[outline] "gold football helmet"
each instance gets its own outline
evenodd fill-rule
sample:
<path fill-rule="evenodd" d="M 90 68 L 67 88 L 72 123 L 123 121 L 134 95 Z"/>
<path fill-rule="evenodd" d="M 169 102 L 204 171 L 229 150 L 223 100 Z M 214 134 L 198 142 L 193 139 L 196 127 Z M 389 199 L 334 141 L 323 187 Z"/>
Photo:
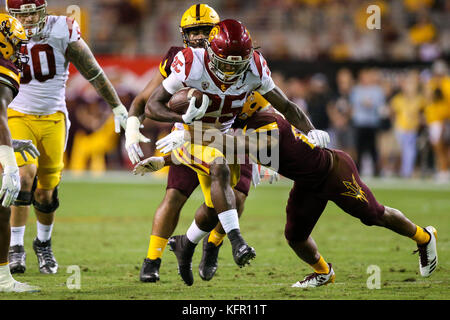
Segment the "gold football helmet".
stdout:
<path fill-rule="evenodd" d="M 208 27 L 212 28 L 216 23 L 220 22 L 220 18 L 216 11 L 208 5 L 204 4 L 195 4 L 197 5 L 192 5 L 189 9 L 185 11 L 181 19 L 180 26 L 180 31 L 182 35 L 183 41 L 186 47 L 189 46 L 190 42 L 188 34 L 191 29 L 196 28 Z"/>
<path fill-rule="evenodd" d="M 5 60 L 9 60 L 16 64 L 19 68 L 23 63 L 27 63 L 27 56 L 20 52 L 22 45 L 27 43 L 28 39 L 26 35 L 25 30 L 20 22 L 15 18 L 9 15 L 0 13 L 0 51 L 2 56 Z"/>

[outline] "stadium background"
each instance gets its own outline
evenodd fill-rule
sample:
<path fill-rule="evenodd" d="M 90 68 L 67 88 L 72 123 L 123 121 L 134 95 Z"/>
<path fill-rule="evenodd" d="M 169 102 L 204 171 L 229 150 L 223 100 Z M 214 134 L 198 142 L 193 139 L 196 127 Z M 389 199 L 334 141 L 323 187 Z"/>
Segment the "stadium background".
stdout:
<path fill-rule="evenodd" d="M 450 150 L 448 123 L 450 116 L 450 90 L 448 72 L 439 81 L 443 89 L 443 101 L 433 102 L 431 84 L 435 75 L 432 70 L 444 69 L 436 60 L 444 61 L 450 57 L 450 0 L 403 0 L 383 1 L 303 0 L 253 1 L 217 0 L 207 2 L 220 13 L 221 18 L 233 18 L 242 20 L 250 31 L 255 44 L 268 60 L 276 82 L 292 100 L 304 107 L 317 127 L 329 131 L 332 138 L 332 146 L 346 150 L 358 161 L 363 175 L 435 178 L 442 182 L 449 182 L 448 166 Z M 194 2 L 188 1 L 111 0 L 86 1 L 59 0 L 49 2 L 49 11 L 58 14 L 72 14 L 80 23 L 84 37 L 91 47 L 121 96 L 123 103 L 128 107 L 134 97 L 146 84 L 157 69 L 160 60 L 170 46 L 182 44 L 178 27 L 181 14 Z M 123 147 L 125 138 L 114 135 L 110 110 L 98 97 L 91 86 L 72 68 L 67 90 L 67 101 L 72 123 L 66 158 L 66 169 L 76 174 L 88 171 L 98 176 L 109 170 L 129 170 L 131 166 Z M 382 90 L 382 101 L 376 106 L 378 114 L 373 122 L 376 152 L 361 150 L 362 157 L 358 158 L 358 137 L 364 134 L 348 111 L 354 107 L 348 96 L 341 91 L 339 81 L 350 95 L 357 86 L 368 88 L 359 92 L 364 101 L 366 92 Z M 395 112 L 403 107 L 402 103 L 394 103 L 394 98 L 409 83 L 414 83 L 416 88 L 410 99 L 413 105 L 420 105 L 421 112 L 412 110 L 412 125 L 394 119 L 402 117 Z M 155 154 L 154 142 L 169 130 L 170 126 L 146 120 L 144 132 L 153 142 L 143 147 L 146 157 Z M 369 30 L 365 24 L 369 16 L 366 10 L 373 3 L 381 8 L 381 29 Z M 429 125 L 434 119 L 447 124 L 438 142 L 430 143 Z M 402 168 L 402 155 L 414 159 L 414 170 Z M 400 132 L 418 137 L 400 144 Z M 439 115 L 433 114 L 436 102 L 443 106 Z"/>

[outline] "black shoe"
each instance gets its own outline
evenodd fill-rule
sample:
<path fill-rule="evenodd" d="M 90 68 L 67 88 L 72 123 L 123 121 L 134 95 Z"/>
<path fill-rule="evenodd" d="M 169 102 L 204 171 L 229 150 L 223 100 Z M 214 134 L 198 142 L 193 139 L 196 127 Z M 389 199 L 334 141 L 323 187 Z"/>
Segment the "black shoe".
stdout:
<path fill-rule="evenodd" d="M 140 281 L 143 282 L 155 282 L 160 280 L 159 273 L 159 271 L 161 263 L 161 259 L 159 258 L 153 260 L 151 259 L 145 258 L 140 273 Z"/>
<path fill-rule="evenodd" d="M 250 264 L 250 260 L 254 259 L 256 257 L 256 253 L 254 249 L 248 245 L 242 237 L 240 233 L 239 229 L 232 229 L 227 235 L 230 240 L 232 247 L 232 252 L 235 263 L 240 267 L 246 266 L 244 265 Z"/>
<path fill-rule="evenodd" d="M 24 273 L 26 269 L 26 254 L 24 248 L 24 246 L 20 245 L 14 245 L 16 246 L 11 246 L 9 250 L 9 266 L 11 274 L 18 273 Z"/>
<path fill-rule="evenodd" d="M 53 274 L 57 273 L 58 268 L 58 264 L 53 254 L 51 246 L 51 239 L 47 241 L 43 242 L 36 238 L 33 242 L 33 248 L 36 254 L 38 260 L 40 272 L 46 274 Z"/>
<path fill-rule="evenodd" d="M 178 264 L 178 271 L 181 277 L 187 286 L 191 286 L 194 282 L 193 278 L 192 267 L 192 259 L 196 245 L 190 241 L 185 235 L 177 235 L 179 236 L 174 236 L 169 239 L 168 243 L 170 247 L 170 250 L 174 252 L 176 256 Z"/>
<path fill-rule="evenodd" d="M 203 241 L 203 252 L 201 261 L 199 265 L 199 275 L 203 280 L 208 281 L 212 279 L 215 274 L 217 270 L 218 264 L 218 255 L 221 245 L 222 247 L 223 241 L 217 247 L 213 242 L 208 242 L 208 236 L 206 236 Z"/>

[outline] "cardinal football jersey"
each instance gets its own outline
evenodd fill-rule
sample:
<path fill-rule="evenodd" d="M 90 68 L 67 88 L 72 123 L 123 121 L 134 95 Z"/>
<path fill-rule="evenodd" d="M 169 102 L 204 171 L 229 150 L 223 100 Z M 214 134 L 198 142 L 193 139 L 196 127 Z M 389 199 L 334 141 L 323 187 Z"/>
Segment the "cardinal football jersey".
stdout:
<path fill-rule="evenodd" d="M 67 114 L 65 96 L 65 90 L 66 84 L 69 74 L 69 62 L 65 56 L 66 51 L 69 44 L 81 39 L 81 34 L 79 26 L 75 20 L 64 16 L 48 16 L 42 33 L 30 39 L 26 47 L 26 53 L 30 59 L 28 63 L 24 68 L 20 91 L 8 108 L 27 114 L 38 115 L 48 115 L 60 111 Z"/>
<path fill-rule="evenodd" d="M 192 87 L 197 89 L 208 95 L 211 103 L 202 119 L 203 124 L 209 124 L 225 133 L 232 125 L 237 115 L 241 113 L 243 105 L 253 90 L 263 95 L 273 89 L 275 85 L 271 77 L 271 73 L 263 56 L 258 52 L 254 52 L 249 69 L 238 81 L 230 85 L 227 85 L 219 81 L 212 73 L 206 64 L 207 58 L 207 53 L 205 49 L 201 48 L 186 48 L 178 53 L 173 60 L 171 67 L 171 73 L 162 83 L 165 89 L 172 94 L 184 87 Z"/>

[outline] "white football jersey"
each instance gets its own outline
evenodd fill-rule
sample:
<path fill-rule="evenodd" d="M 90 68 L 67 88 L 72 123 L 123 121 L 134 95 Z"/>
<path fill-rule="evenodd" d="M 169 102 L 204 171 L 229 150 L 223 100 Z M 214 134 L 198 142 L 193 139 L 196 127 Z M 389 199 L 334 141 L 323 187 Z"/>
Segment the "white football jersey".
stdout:
<path fill-rule="evenodd" d="M 81 34 L 79 26 L 76 21 L 65 16 L 52 16 L 48 16 L 42 33 L 30 39 L 27 45 L 27 54 L 30 59 L 28 63 L 24 68 L 19 93 L 9 106 L 12 109 L 26 114 L 39 115 L 48 115 L 60 111 L 67 114 L 65 95 L 66 84 L 69 74 L 69 61 L 66 59 L 65 54 L 69 43 L 77 41 L 81 39 Z"/>
<path fill-rule="evenodd" d="M 186 48 L 178 53 L 175 57 L 171 66 L 171 74 L 162 83 L 163 86 L 171 95 L 183 87 L 190 87 L 198 89 L 209 96 L 211 104 L 208 108 L 204 116 L 201 120 L 204 124 L 210 124 L 225 133 L 232 125 L 237 116 L 241 111 L 244 104 L 248 96 L 252 91 L 256 91 L 263 95 L 272 90 L 275 86 L 271 77 L 271 73 L 263 56 L 258 52 L 254 52 L 249 69 L 238 81 L 230 85 L 225 85 L 214 76 L 206 64 L 206 50 L 202 48 Z"/>

